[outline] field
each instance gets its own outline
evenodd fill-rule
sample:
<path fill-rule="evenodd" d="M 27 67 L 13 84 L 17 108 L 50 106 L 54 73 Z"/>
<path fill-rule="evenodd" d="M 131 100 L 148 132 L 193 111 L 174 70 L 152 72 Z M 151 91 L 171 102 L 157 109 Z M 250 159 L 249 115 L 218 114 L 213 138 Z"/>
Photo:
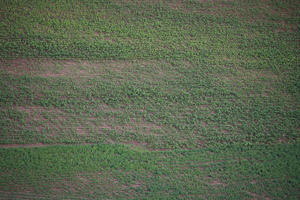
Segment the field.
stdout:
<path fill-rule="evenodd" d="M 296 0 L 133 0 L 56 0 L 52 1 L 30 0 L 0 0 L 0 199 L 300 199 L 300 173 L 300 2 Z"/>

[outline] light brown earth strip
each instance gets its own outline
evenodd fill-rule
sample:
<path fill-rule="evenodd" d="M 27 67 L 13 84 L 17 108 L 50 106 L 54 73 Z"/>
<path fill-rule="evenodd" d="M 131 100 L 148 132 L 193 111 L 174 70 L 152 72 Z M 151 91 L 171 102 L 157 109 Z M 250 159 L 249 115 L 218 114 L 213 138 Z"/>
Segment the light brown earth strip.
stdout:
<path fill-rule="evenodd" d="M 0 144 L 0 148 L 30 148 L 39 147 L 56 146 L 69 146 L 86 145 L 95 145 L 98 143 L 92 143 L 76 144 L 58 144 L 60 143 L 54 144 L 46 144 L 40 143 L 36 143 L 34 144 Z"/>

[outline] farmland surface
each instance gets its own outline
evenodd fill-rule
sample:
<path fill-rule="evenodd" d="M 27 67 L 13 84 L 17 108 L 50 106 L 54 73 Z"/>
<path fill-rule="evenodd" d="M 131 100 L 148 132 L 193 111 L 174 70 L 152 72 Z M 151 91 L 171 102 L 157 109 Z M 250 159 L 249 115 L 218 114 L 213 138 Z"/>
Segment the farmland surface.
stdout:
<path fill-rule="evenodd" d="M 300 199 L 300 56 L 300 0 L 118 0 L 55 0 L 51 1 L 31 0 L 0 0 L 0 199 Z"/>

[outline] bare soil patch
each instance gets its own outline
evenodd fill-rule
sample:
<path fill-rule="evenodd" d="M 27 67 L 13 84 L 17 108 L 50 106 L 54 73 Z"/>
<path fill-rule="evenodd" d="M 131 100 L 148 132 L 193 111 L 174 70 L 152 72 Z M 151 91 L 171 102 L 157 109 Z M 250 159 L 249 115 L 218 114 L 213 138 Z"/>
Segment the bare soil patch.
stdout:
<path fill-rule="evenodd" d="M 103 125 L 98 126 L 98 128 L 100 131 L 107 130 L 111 130 L 114 128 L 112 126 L 104 123 Z"/>
<path fill-rule="evenodd" d="M 209 125 L 205 122 L 202 122 L 201 126 L 202 124 L 202 127 L 207 127 Z"/>
<path fill-rule="evenodd" d="M 142 183 L 139 181 L 138 180 L 135 184 L 129 185 L 129 188 L 138 188 L 142 186 Z"/>
<path fill-rule="evenodd" d="M 207 109 L 210 105 L 208 104 L 204 104 L 199 106 L 201 107 L 199 108 L 203 109 Z"/>
<path fill-rule="evenodd" d="M 271 200 L 271 198 L 267 197 L 264 195 L 259 195 L 255 193 L 251 192 L 247 192 L 249 195 L 253 197 L 253 199 L 260 199 Z"/>
<path fill-rule="evenodd" d="M 183 3 L 181 0 L 179 1 L 174 2 L 170 2 L 166 3 L 173 9 L 176 10 L 183 9 Z"/>
<path fill-rule="evenodd" d="M 123 112 L 123 109 L 119 108 L 114 108 L 106 104 L 99 104 L 97 107 L 97 111 L 101 111 L 99 112 L 103 111 L 108 113 L 112 113 Z"/>
<path fill-rule="evenodd" d="M 147 135 L 159 135 L 159 132 L 162 131 L 162 127 L 159 126 L 153 123 L 144 121 L 144 120 L 131 119 L 127 124 L 121 125 L 116 126 L 115 128 L 118 132 L 127 130 L 128 131 L 132 131 Z"/>
<path fill-rule="evenodd" d="M 212 180 L 214 181 L 208 182 L 209 185 L 216 186 L 220 185 L 224 186 L 225 185 L 221 182 L 217 180 Z"/>
<path fill-rule="evenodd" d="M 232 70 L 230 73 L 218 74 L 213 75 L 220 81 L 231 85 L 238 91 L 242 90 L 243 88 L 243 92 L 248 91 L 248 95 L 255 95 L 268 97 L 270 93 L 274 91 L 278 91 L 277 86 L 277 85 L 282 79 L 279 75 L 274 73 L 274 72 L 263 70 L 254 70 L 239 68 L 237 68 Z M 260 89 L 254 93 L 250 90 L 253 86 L 260 86 Z M 250 89 L 249 90 L 245 90 L 245 88 L 249 88 Z"/>
<path fill-rule="evenodd" d="M 0 144 L 0 148 L 29 148 L 40 147 L 57 146 L 70 146 L 87 145 L 97 145 L 97 143 L 93 144 L 95 143 L 89 143 L 73 144 L 65 144 L 59 143 L 49 144 L 39 143 L 36 143 L 32 144 Z"/>
<path fill-rule="evenodd" d="M 50 146 L 49 144 L 37 143 L 35 144 L 0 144 L 0 147 L 3 148 L 18 148 L 23 147 L 24 149 L 24 147 L 28 148 L 39 147 Z"/>
<path fill-rule="evenodd" d="M 163 148 L 160 148 L 156 149 L 148 149 L 151 151 L 171 151 L 172 149 Z"/>
<path fill-rule="evenodd" d="M 83 135 L 87 134 L 87 131 L 83 129 L 85 128 L 82 127 L 82 125 L 79 125 L 76 129 L 76 130 L 79 135 Z"/>
<path fill-rule="evenodd" d="M 284 137 L 280 137 L 277 141 L 279 142 L 277 143 L 284 144 L 291 142 L 290 141 L 288 138 Z"/>
<path fill-rule="evenodd" d="M 41 133 L 43 130 L 47 130 L 47 134 L 54 136 L 58 135 L 58 130 L 62 131 L 60 130 L 65 126 L 64 123 L 68 123 L 68 120 L 67 120 L 69 116 L 64 112 L 56 108 L 47 108 L 39 106 L 19 106 L 15 108 L 15 109 L 28 115 L 25 120 L 25 127 L 23 128 L 30 130 L 37 130 Z M 49 133 L 49 129 L 50 127 L 51 131 Z"/>
<path fill-rule="evenodd" d="M 71 60 L 65 60 L 43 59 L 14 58 L 16 59 L 9 59 L 0 61 L 0 70 L 8 72 L 9 74 L 18 75 L 28 75 L 44 77 L 70 77 L 74 78 L 93 77 L 101 77 L 108 74 L 110 71 L 115 72 L 118 74 L 128 74 L 126 75 L 134 74 L 136 69 L 138 69 L 140 76 L 144 76 L 145 79 L 149 79 L 153 75 L 149 76 L 153 71 L 151 73 L 143 72 L 147 70 L 147 66 L 155 64 L 155 61 L 116 61 L 112 60 L 102 61 Z M 155 70 L 160 76 L 164 76 L 164 72 L 161 70 Z M 155 73 L 155 78 L 157 75 Z"/>
<path fill-rule="evenodd" d="M 131 142 L 126 142 L 126 144 L 137 146 L 145 146 L 148 144 L 146 143 L 135 141 L 129 141 Z"/>

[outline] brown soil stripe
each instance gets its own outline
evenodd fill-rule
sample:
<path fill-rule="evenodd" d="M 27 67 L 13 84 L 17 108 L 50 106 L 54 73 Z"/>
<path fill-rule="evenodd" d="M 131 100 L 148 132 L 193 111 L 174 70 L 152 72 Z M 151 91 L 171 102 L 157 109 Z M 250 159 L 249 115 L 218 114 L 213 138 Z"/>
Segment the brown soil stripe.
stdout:
<path fill-rule="evenodd" d="M 70 144 L 66 144 L 62 143 L 50 144 L 37 143 L 33 144 L 0 144 L 0 149 L 3 148 L 31 148 L 40 147 L 57 146 L 74 146 L 91 145 L 98 145 L 98 143 L 86 143 Z M 146 149 L 148 148 L 144 149 L 150 151 L 155 151 L 159 152 L 164 151 L 170 151 L 173 149 Z M 130 144 L 129 146 L 131 146 Z"/>
<path fill-rule="evenodd" d="M 90 143 L 78 144 L 61 144 L 63 143 L 51 144 L 36 143 L 34 144 L 0 144 L 0 148 L 30 148 L 39 147 L 56 146 L 69 146 L 86 145 L 94 145 L 97 143 L 93 144 L 93 143 L 88 144 Z"/>

